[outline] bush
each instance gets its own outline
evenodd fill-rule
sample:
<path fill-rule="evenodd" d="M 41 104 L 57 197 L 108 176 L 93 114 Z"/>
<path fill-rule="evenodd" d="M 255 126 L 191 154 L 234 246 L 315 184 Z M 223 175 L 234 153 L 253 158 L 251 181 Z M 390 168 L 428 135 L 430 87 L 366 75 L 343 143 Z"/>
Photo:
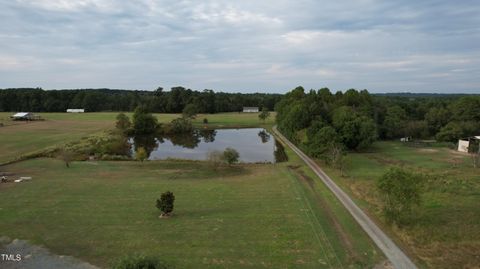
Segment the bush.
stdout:
<path fill-rule="evenodd" d="M 160 199 L 157 199 L 156 202 L 156 207 L 160 210 L 162 211 L 162 216 L 168 216 L 172 212 L 174 207 L 174 203 L 175 197 L 173 193 L 169 191 L 162 193 Z"/>
<path fill-rule="evenodd" d="M 422 194 L 421 184 L 422 176 L 412 173 L 400 168 L 391 168 L 377 181 L 377 186 L 382 196 L 384 203 L 383 212 L 388 223 L 395 223 L 400 226 L 407 224 L 412 220 L 414 207 L 420 205 L 421 199 L 421 192 Z"/>
<path fill-rule="evenodd" d="M 188 133 L 193 131 L 193 126 L 190 120 L 186 118 L 178 118 L 171 121 L 170 128 L 165 132 L 168 133 L 175 134 Z"/>
<path fill-rule="evenodd" d="M 128 133 L 131 126 L 131 123 L 128 116 L 127 116 L 123 113 L 121 113 L 117 115 L 116 120 L 116 128 L 121 132 L 124 134 L 126 134 Z"/>
<path fill-rule="evenodd" d="M 136 255 L 134 256 L 127 256 L 118 260 L 113 264 L 112 269 L 163 269 L 174 268 L 162 261 L 156 257 L 140 255 Z"/>
<path fill-rule="evenodd" d="M 186 118 L 190 118 L 194 119 L 198 111 L 198 109 L 196 105 L 192 104 L 187 104 L 184 108 L 182 112 L 182 116 Z"/>
<path fill-rule="evenodd" d="M 204 118 L 203 121 L 204 124 L 208 124 L 208 119 L 206 118 Z"/>
<path fill-rule="evenodd" d="M 138 135 L 151 134 L 155 133 L 156 132 L 159 125 L 157 119 L 153 115 L 148 112 L 146 108 L 142 107 L 137 107 L 134 112 L 133 119 L 133 132 Z"/>
<path fill-rule="evenodd" d="M 223 153 L 219 151 L 209 151 L 207 155 L 207 160 L 212 166 L 214 170 L 217 170 L 220 165 L 222 164 L 223 160 Z"/>
<path fill-rule="evenodd" d="M 70 166 L 70 162 L 73 161 L 74 157 L 74 153 L 68 150 L 64 149 L 62 149 L 59 153 L 58 157 L 64 162 L 67 168 L 71 167 Z"/>
<path fill-rule="evenodd" d="M 145 149 L 146 148 L 140 147 L 136 150 L 136 154 L 135 158 L 140 161 L 142 162 L 149 157 L 148 156 L 148 155 Z"/>
<path fill-rule="evenodd" d="M 223 158 L 226 163 L 230 165 L 234 163 L 238 162 L 239 158 L 239 152 L 232 148 L 226 148 L 224 152 L 223 153 Z"/>

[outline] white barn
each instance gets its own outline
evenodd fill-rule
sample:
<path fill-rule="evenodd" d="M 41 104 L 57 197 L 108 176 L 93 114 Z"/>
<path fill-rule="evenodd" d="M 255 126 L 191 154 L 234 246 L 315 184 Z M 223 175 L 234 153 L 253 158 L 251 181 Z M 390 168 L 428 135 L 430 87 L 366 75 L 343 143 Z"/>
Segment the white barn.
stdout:
<path fill-rule="evenodd" d="M 472 136 L 474 137 L 462 138 L 464 139 L 459 139 L 458 144 L 458 148 L 456 149 L 460 152 L 471 153 L 473 153 L 473 145 L 476 143 L 480 143 L 480 136 Z"/>
<path fill-rule="evenodd" d="M 259 112 L 259 108 L 257 107 L 243 107 L 243 112 L 250 113 L 255 113 Z"/>
<path fill-rule="evenodd" d="M 84 113 L 85 111 L 85 109 L 67 109 L 67 111 L 65 112 L 70 113 Z"/>

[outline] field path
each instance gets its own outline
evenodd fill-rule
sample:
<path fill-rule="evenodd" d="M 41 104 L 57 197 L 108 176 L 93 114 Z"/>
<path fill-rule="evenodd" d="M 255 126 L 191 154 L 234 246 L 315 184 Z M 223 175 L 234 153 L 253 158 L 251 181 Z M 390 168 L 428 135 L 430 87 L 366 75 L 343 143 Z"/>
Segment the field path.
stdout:
<path fill-rule="evenodd" d="M 369 218 L 353 201 L 319 166 L 311 159 L 280 133 L 274 125 L 273 129 L 274 133 L 298 155 L 315 173 L 340 201 L 369 236 L 383 252 L 396 269 L 412 269 L 417 268 L 416 266 L 394 242 Z"/>

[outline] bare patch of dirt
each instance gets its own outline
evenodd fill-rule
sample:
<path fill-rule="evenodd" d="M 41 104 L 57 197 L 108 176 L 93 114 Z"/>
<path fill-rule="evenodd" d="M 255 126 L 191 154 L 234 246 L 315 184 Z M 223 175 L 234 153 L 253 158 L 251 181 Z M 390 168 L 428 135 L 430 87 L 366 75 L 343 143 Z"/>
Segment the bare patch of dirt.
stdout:
<path fill-rule="evenodd" d="M 435 153 L 440 151 L 437 149 L 421 148 L 422 149 L 417 149 L 418 152 L 431 153 Z"/>
<path fill-rule="evenodd" d="M 374 269 L 394 269 L 394 268 L 390 261 L 389 260 L 385 260 L 377 264 L 372 268 Z"/>
<path fill-rule="evenodd" d="M 460 157 L 458 158 L 463 157 L 470 156 L 470 154 L 469 153 L 457 151 L 458 150 L 449 149 L 448 152 L 453 155 L 457 155 L 454 157 Z"/>

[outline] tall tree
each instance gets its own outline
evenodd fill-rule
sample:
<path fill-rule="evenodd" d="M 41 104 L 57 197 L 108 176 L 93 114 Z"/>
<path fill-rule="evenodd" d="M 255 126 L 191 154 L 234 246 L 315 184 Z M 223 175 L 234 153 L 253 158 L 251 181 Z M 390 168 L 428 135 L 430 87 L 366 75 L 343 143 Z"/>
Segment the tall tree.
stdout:
<path fill-rule="evenodd" d="M 137 135 L 142 135 L 151 134 L 155 133 L 158 127 L 159 126 L 156 118 L 150 113 L 148 111 L 145 107 L 141 106 L 140 106 L 135 109 L 135 111 L 133 117 L 133 132 Z"/>

